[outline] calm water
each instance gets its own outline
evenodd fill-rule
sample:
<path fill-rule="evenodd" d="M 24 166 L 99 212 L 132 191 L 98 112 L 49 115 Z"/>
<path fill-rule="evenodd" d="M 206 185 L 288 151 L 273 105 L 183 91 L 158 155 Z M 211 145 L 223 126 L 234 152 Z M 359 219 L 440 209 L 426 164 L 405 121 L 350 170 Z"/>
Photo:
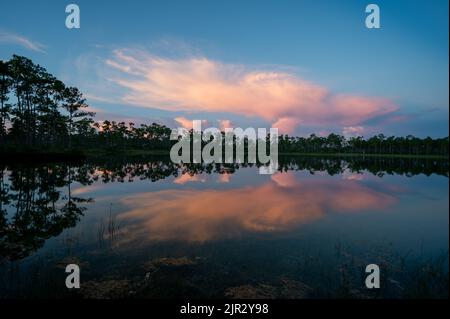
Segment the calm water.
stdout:
<path fill-rule="evenodd" d="M 0 297 L 42 297 L 131 298 L 211 297 L 252 298 L 417 297 L 448 297 L 449 196 L 448 161 L 388 159 L 283 158 L 279 173 L 259 176 L 257 166 L 177 166 L 162 158 L 109 159 L 79 164 L 48 164 L 35 166 L 3 165 L 0 186 L 1 205 L 0 234 Z M 364 285 L 366 264 L 377 263 L 382 270 L 382 288 L 376 292 L 367 290 Z M 65 265 L 75 263 L 81 267 L 81 290 L 69 291 L 65 288 Z"/>

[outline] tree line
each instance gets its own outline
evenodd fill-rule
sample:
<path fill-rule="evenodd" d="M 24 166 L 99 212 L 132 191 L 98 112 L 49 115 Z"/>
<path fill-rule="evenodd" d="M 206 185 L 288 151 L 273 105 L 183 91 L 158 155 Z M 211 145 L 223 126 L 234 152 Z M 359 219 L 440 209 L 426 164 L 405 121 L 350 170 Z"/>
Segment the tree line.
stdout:
<path fill-rule="evenodd" d="M 410 135 L 403 137 L 390 136 L 388 137 L 383 134 L 376 135 L 367 139 L 361 136 L 353 137 L 348 137 L 332 133 L 325 137 L 319 136 L 312 134 L 308 137 L 293 137 L 286 135 L 280 136 L 279 143 L 279 151 L 282 153 L 351 153 L 374 154 L 383 154 L 428 155 L 448 155 L 449 149 L 449 137 L 433 139 L 432 137 L 420 138 Z"/>
<path fill-rule="evenodd" d="M 133 123 L 110 121 L 95 122 L 95 113 L 88 111 L 88 106 L 82 93 L 75 87 L 68 86 L 51 74 L 44 68 L 25 57 L 14 55 L 7 61 L 0 61 L 0 150 L 45 148 L 70 149 L 80 149 L 101 148 L 115 150 L 141 149 L 146 150 L 169 150 L 174 142 L 170 140 L 171 129 L 164 125 L 153 123 L 149 125 L 143 123 L 138 127 Z M 308 137 L 296 137 L 281 135 L 279 139 L 279 153 L 346 153 L 379 154 L 448 155 L 449 138 L 420 138 L 409 135 L 405 137 L 387 137 L 381 134 L 366 139 L 361 136 L 348 138 L 337 134 L 329 134 L 326 138 L 312 134 Z"/>
<path fill-rule="evenodd" d="M 169 146 L 171 128 L 155 123 L 138 127 L 131 123 L 111 121 L 94 122 L 95 113 L 87 111 L 88 106 L 84 97 L 78 88 L 68 86 L 51 74 L 44 68 L 25 57 L 14 55 L 9 61 L 0 61 L 0 145 L 6 145 L 18 147 L 58 147 L 62 148 L 83 147 L 96 147 L 100 145 L 106 148 L 126 147 L 130 148 L 165 149 Z"/>

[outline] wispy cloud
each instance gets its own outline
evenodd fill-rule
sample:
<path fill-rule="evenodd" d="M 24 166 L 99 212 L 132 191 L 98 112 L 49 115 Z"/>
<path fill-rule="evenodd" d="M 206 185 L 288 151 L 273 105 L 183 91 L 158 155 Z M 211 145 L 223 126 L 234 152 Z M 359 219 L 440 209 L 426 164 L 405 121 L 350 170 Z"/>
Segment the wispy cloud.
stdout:
<path fill-rule="evenodd" d="M 39 42 L 33 41 L 21 35 L 15 33 L 3 31 L 0 30 L 0 43 L 4 43 L 13 44 L 21 46 L 25 48 L 36 52 L 45 53 L 45 46 Z"/>
<path fill-rule="evenodd" d="M 120 98 L 123 103 L 139 106 L 181 112 L 226 112 L 241 115 L 261 118 L 275 125 L 279 125 L 281 130 L 292 132 L 299 125 L 303 124 L 357 126 L 372 118 L 393 113 L 399 108 L 389 99 L 331 92 L 325 87 L 311 82 L 288 72 L 253 69 L 240 65 L 222 63 L 203 57 L 193 57 L 173 59 L 156 56 L 146 51 L 130 49 L 114 50 L 113 56 L 105 61 L 110 70 L 115 70 L 116 75 L 108 78 L 124 92 Z"/>

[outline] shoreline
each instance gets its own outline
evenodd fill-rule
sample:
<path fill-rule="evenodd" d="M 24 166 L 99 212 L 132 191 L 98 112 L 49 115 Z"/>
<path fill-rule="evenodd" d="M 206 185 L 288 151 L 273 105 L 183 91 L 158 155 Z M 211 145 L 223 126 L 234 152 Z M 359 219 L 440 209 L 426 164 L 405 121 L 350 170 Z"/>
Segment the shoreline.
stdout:
<path fill-rule="evenodd" d="M 113 157 L 118 156 L 169 156 L 170 150 L 141 150 L 135 149 L 111 151 L 104 149 L 94 149 L 81 150 L 77 149 L 69 150 L 26 150 L 0 149 L 0 162 L 6 162 L 15 161 L 24 162 L 37 161 L 41 162 L 50 161 L 80 161 L 95 158 L 109 156 Z M 450 156 L 440 155 L 403 154 L 387 154 L 365 153 L 315 153 L 293 152 L 281 152 L 278 156 L 313 157 L 329 157 L 340 158 L 353 157 L 364 158 L 366 157 L 410 159 L 425 159 L 448 160 Z"/>

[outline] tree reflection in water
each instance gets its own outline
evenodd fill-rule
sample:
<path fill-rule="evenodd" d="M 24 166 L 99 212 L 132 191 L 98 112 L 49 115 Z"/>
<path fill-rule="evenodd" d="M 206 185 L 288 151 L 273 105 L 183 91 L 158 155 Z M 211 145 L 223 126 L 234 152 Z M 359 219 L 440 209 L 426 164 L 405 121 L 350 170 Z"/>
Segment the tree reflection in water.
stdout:
<path fill-rule="evenodd" d="M 37 167 L 16 167 L 8 168 L 2 167 L 2 174 L 0 182 L 0 255 L 1 259 L 17 260 L 25 257 L 42 246 L 47 239 L 58 235 L 66 228 L 74 227 L 86 208 L 79 205 L 92 201 L 91 199 L 72 196 L 71 191 L 71 184 L 75 181 L 86 180 L 82 170 L 68 165 L 46 165 Z"/>
<path fill-rule="evenodd" d="M 42 247 L 46 240 L 59 235 L 64 229 L 74 227 L 84 213 L 92 199 L 73 196 L 71 188 L 74 183 L 86 186 L 98 181 L 105 183 L 124 182 L 131 182 L 136 179 L 156 182 L 171 176 L 178 177 L 185 174 L 192 176 L 203 173 L 212 174 L 231 174 L 242 167 L 259 166 L 252 164 L 175 164 L 165 157 L 134 157 L 133 159 L 121 158 L 85 162 L 76 164 L 60 163 L 32 166 L 0 165 L 2 173 L 0 179 L 0 260 L 17 260 L 25 258 L 34 251 Z M 306 170 L 313 174 L 317 172 L 325 172 L 330 175 L 342 174 L 346 171 L 357 173 L 365 171 L 381 177 L 387 174 L 397 174 L 409 176 L 420 174 L 430 175 L 435 174 L 449 176 L 448 160 L 362 157 L 331 158 L 303 157 L 280 157 L 279 171 Z"/>

